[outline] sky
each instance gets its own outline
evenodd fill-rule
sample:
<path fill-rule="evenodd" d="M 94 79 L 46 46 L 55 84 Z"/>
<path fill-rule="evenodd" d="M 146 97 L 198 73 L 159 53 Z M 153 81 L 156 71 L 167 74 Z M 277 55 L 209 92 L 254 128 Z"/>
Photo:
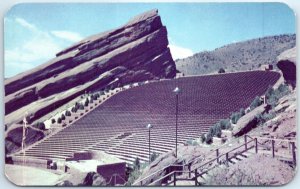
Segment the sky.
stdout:
<path fill-rule="evenodd" d="M 221 46 L 232 43 L 260 37 L 284 34 L 292 34 L 296 33 L 294 12 L 285 4 L 277 3 L 105 3 L 64 3 L 29 3 L 25 4 L 17 4 L 8 11 L 4 19 L 4 47 L 5 77 L 11 77 L 19 73 L 35 67 L 46 62 L 55 56 L 56 53 L 86 37 L 106 31 L 123 25 L 131 18 L 146 11 L 156 8 L 159 12 L 163 23 L 167 28 L 170 49 L 174 60 L 180 58 L 184 58 L 205 50 L 212 50 Z"/>

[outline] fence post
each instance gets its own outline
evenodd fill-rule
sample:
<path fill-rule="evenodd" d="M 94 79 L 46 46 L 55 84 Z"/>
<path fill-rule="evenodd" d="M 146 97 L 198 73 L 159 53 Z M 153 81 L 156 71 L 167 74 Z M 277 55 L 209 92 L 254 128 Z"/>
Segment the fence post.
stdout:
<path fill-rule="evenodd" d="M 296 167 L 296 154 L 295 147 L 296 149 L 295 145 L 295 142 L 291 142 L 292 148 L 293 162 Z"/>
<path fill-rule="evenodd" d="M 216 149 L 217 162 L 219 165 L 219 156 L 218 158 L 219 154 L 219 149 Z"/>
<path fill-rule="evenodd" d="M 245 148 L 245 151 L 247 151 L 247 135 L 244 135 Z"/>
<path fill-rule="evenodd" d="M 191 178 L 191 162 L 188 166 L 189 174 L 189 178 Z"/>
<path fill-rule="evenodd" d="M 197 186 L 197 180 L 198 174 L 197 176 L 198 173 L 196 168 L 195 170 L 195 186 Z"/>
<path fill-rule="evenodd" d="M 274 159 L 275 155 L 275 149 L 274 144 L 275 146 L 275 141 L 273 140 L 271 140 L 272 146 L 272 156 Z"/>
<path fill-rule="evenodd" d="M 226 153 L 226 161 L 227 167 L 229 164 L 229 155 L 230 154 Z"/>
<path fill-rule="evenodd" d="M 255 149 L 256 155 L 258 152 L 258 140 L 259 139 L 255 138 Z"/>
<path fill-rule="evenodd" d="M 176 186 L 176 172 L 174 170 L 174 186 Z"/>

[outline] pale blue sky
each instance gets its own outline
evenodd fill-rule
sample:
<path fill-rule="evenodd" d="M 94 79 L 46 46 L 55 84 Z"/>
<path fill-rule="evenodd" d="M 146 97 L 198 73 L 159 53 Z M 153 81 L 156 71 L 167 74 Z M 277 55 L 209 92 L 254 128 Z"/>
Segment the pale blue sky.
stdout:
<path fill-rule="evenodd" d="M 266 36 L 282 34 L 290 34 L 295 33 L 295 19 L 293 11 L 286 4 L 274 3 L 154 3 L 150 4 L 146 3 L 135 4 L 137 3 L 85 4 L 48 4 L 40 3 L 38 4 L 20 4 L 13 7 L 6 15 L 4 24 L 5 60 L 5 77 L 10 77 L 16 74 L 34 67 L 45 62 L 54 56 L 58 51 L 63 49 L 85 37 L 118 27 L 124 24 L 131 18 L 138 14 L 151 9 L 157 8 L 162 18 L 163 24 L 167 26 L 169 40 L 172 54 L 174 59 L 178 58 L 182 58 L 204 50 L 211 50 L 230 43 Z"/>

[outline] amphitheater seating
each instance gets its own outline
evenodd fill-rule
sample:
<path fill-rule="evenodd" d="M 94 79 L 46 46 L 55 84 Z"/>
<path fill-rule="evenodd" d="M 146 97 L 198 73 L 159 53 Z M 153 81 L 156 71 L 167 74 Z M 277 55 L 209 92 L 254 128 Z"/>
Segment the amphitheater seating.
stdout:
<path fill-rule="evenodd" d="M 237 111 L 241 108 L 246 108 L 256 96 L 261 95 L 266 91 L 269 85 L 273 85 L 281 76 L 276 72 L 253 71 L 251 72 L 244 72 L 192 77 L 184 77 L 176 79 L 152 82 L 136 87 L 124 90 L 116 94 L 99 106 L 57 133 L 30 147 L 26 151 L 26 156 L 30 156 L 51 159 L 62 159 L 71 157 L 74 152 L 85 150 L 100 150 L 116 156 L 129 163 L 133 162 L 137 156 L 143 161 L 149 160 L 148 143 L 148 131 L 145 126 L 150 123 L 154 126 L 151 130 L 151 152 L 163 153 L 175 148 L 175 107 L 176 98 L 174 93 L 172 92 L 175 87 L 179 87 L 182 91 L 179 95 L 178 108 L 178 141 L 181 145 L 191 138 L 199 137 L 201 133 L 207 132 L 211 125 L 224 118 L 228 118 L 232 111 Z M 22 153 L 14 154 L 19 157 Z"/>

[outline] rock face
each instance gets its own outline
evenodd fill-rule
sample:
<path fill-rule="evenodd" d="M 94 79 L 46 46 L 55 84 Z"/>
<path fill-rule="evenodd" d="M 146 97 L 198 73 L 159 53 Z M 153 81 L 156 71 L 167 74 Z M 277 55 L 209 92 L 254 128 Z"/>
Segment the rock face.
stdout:
<path fill-rule="evenodd" d="M 240 118 L 237 123 L 235 127 L 234 127 L 232 132 L 233 136 L 242 136 L 242 135 L 247 133 L 253 128 L 257 126 L 258 122 L 258 121 L 256 116 L 263 113 L 268 109 L 268 105 L 264 104 L 256 108 L 250 112 Z"/>
<path fill-rule="evenodd" d="M 294 88 L 296 87 L 296 56 L 297 50 L 296 52 L 296 47 L 294 47 L 281 53 L 277 58 L 277 67 L 282 71 L 285 81 L 289 84 Z"/>
<path fill-rule="evenodd" d="M 99 90 L 103 89 L 107 86 L 121 86 L 129 83 L 154 79 L 165 78 L 173 78 L 176 74 L 176 68 L 168 47 L 167 31 L 165 26 L 163 26 L 157 10 L 152 10 L 136 17 L 120 28 L 92 36 L 56 54 L 55 58 L 40 66 L 5 80 L 5 115 L 10 117 L 5 117 L 5 122 L 8 126 L 14 122 L 21 121 L 23 112 L 13 115 L 14 111 L 19 110 L 21 107 L 29 113 L 30 120 L 32 121 L 44 115 L 63 104 L 87 91 Z M 38 103 L 39 107 L 30 108 Z"/>
<path fill-rule="evenodd" d="M 8 154 L 17 151 L 21 148 L 23 132 L 23 128 L 22 125 L 14 125 L 15 128 L 10 130 L 6 132 L 5 141 L 5 148 L 6 154 Z M 34 129 L 30 127 L 28 127 L 26 131 L 27 135 L 26 136 L 25 142 L 25 146 L 31 145 L 32 144 L 43 138 L 45 136 L 43 132 L 36 129 Z"/>

